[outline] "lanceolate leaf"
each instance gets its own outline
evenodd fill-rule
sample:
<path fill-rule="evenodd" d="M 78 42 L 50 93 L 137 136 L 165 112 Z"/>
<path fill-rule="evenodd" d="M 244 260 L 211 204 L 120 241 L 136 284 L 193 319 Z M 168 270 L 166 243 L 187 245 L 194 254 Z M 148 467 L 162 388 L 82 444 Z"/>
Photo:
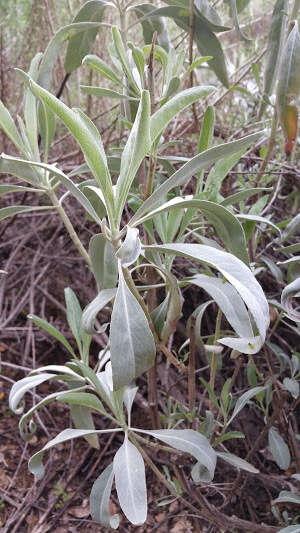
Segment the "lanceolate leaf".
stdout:
<path fill-rule="evenodd" d="M 38 132 L 37 109 L 37 102 L 35 97 L 32 93 L 29 88 L 26 88 L 24 96 L 24 116 L 26 127 L 26 131 L 28 139 L 30 143 L 31 149 L 35 159 L 39 161 L 40 157 L 38 143 Z M 30 77 L 36 81 L 38 74 L 39 65 L 41 58 L 43 54 L 39 53 L 31 60 L 30 68 L 28 73 Z"/>
<path fill-rule="evenodd" d="M 296 103 L 300 92 L 300 38 L 297 21 L 294 26 L 288 38 L 282 55 L 282 59 L 280 64 L 277 91 L 277 108 L 279 117 L 286 139 L 286 145 L 285 150 L 288 155 L 292 152 L 295 139 L 297 135 L 298 111 Z"/>
<path fill-rule="evenodd" d="M 235 467 L 255 474 L 259 473 L 259 471 L 249 463 L 248 462 L 233 454 L 226 452 L 216 452 L 218 457 L 222 459 L 230 464 Z"/>
<path fill-rule="evenodd" d="M 115 477 L 116 488 L 120 505 L 122 510 L 129 521 L 135 525 L 140 525 L 145 522 L 147 515 L 147 494 L 144 462 L 142 456 L 135 446 L 129 440 L 126 434 L 125 439 L 123 444 L 116 453 L 113 463 L 113 469 Z"/>
<path fill-rule="evenodd" d="M 242 40 L 247 43 L 251 42 L 251 39 L 248 39 L 242 32 L 239 25 L 237 7 L 237 1 L 235 0 L 226 0 L 227 2 L 230 6 L 232 14 L 234 24 L 235 28 L 239 35 L 241 39 Z"/>
<path fill-rule="evenodd" d="M 0 127 L 6 134 L 14 144 L 19 151 L 23 156 L 27 157 L 27 151 L 20 134 L 9 112 L 0 99 Z"/>
<path fill-rule="evenodd" d="M 70 410 L 72 419 L 74 426 L 78 429 L 85 429 L 95 430 L 94 420 L 93 419 L 90 408 L 83 405 L 78 405 L 80 404 L 70 402 Z M 99 449 L 99 443 L 97 434 L 84 435 L 84 439 L 88 442 L 90 446 L 96 449 Z"/>
<path fill-rule="evenodd" d="M 123 386 L 128 385 L 136 378 L 153 366 L 156 352 L 154 340 L 146 317 L 143 310 L 137 300 L 128 287 L 120 266 L 119 273 L 119 284 L 115 300 L 111 319 L 110 336 L 111 359 L 114 389 L 117 390 Z"/>
<path fill-rule="evenodd" d="M 269 446 L 273 457 L 275 462 L 276 462 L 280 469 L 284 470 L 288 469 L 291 461 L 290 452 L 288 447 L 284 440 L 275 428 L 271 427 L 268 432 Z"/>
<path fill-rule="evenodd" d="M 121 261 L 123 267 L 127 267 L 132 264 L 135 263 L 139 256 L 141 251 L 141 242 L 139 237 L 139 233 L 138 229 L 128 226 L 126 236 L 122 244 L 118 250 L 116 255 Z"/>
<path fill-rule="evenodd" d="M 194 0 L 194 4 L 196 12 L 199 16 L 207 25 L 212 31 L 217 32 L 226 31 L 232 29 L 229 27 L 222 26 L 222 22 L 218 14 L 218 13 L 210 3 L 209 0 Z"/>
<path fill-rule="evenodd" d="M 19 213 L 37 211 L 44 211 L 54 209 L 52 206 L 22 206 L 18 205 L 20 206 L 14 206 L 2 208 L 0 210 L 0 221 L 5 219 L 5 218 L 13 216 L 19 214 Z"/>
<path fill-rule="evenodd" d="M 98 31 L 98 26 L 90 29 L 86 29 L 85 31 L 75 35 L 69 39 L 69 41 L 65 59 L 65 69 L 67 73 L 70 73 L 80 66 L 83 58 L 90 52 L 96 38 Z M 104 11 L 107 6 L 114 7 L 114 4 L 100 0 L 88 0 L 81 8 L 75 17 L 72 23 L 89 22 L 102 22 Z"/>
<path fill-rule="evenodd" d="M 274 6 L 272 17 L 271 26 L 268 39 L 266 58 L 266 64 L 264 74 L 264 81 L 263 90 L 264 96 L 268 97 L 272 94 L 277 77 L 280 62 L 283 48 L 287 22 L 288 0 L 277 0 Z M 259 114 L 261 115 L 266 107 L 266 103 L 262 102 Z"/>
<path fill-rule="evenodd" d="M 25 162 L 21 159 L 14 158 L 3 153 L 0 156 L 0 173 L 9 174 L 13 175 L 26 182 L 34 186 L 38 186 L 44 189 L 43 185 L 40 184 L 40 182 L 38 170 L 31 166 L 29 166 L 29 162 Z"/>
<path fill-rule="evenodd" d="M 30 471 L 35 475 L 37 479 L 41 479 L 44 475 L 45 469 L 42 463 L 43 455 L 45 451 L 57 445 L 75 438 L 83 437 L 94 434 L 102 434 L 123 431 L 122 428 L 113 428 L 115 429 L 97 430 L 75 429 L 66 429 L 59 433 L 55 438 L 51 440 L 39 451 L 32 456 L 29 461 L 28 466 Z"/>
<path fill-rule="evenodd" d="M 105 154 L 100 135 L 97 129 L 90 119 L 82 112 L 78 110 L 74 110 L 69 108 L 62 102 L 46 90 L 39 86 L 32 80 L 28 79 L 29 85 L 34 94 L 44 102 L 62 121 L 71 132 L 83 151 L 87 162 L 94 176 L 107 200 L 107 204 L 112 208 L 113 204 L 113 198 L 112 185 Z"/>
<path fill-rule="evenodd" d="M 93 519 L 104 527 L 108 528 L 117 529 L 119 524 L 119 515 L 115 515 L 111 516 L 109 508 L 110 498 L 113 481 L 114 478 L 113 465 L 110 463 L 96 480 L 93 485 L 90 496 L 90 511 Z"/>
<path fill-rule="evenodd" d="M 221 159 L 235 153 L 257 141 L 261 136 L 261 132 L 250 135 L 239 140 L 228 143 L 211 148 L 197 155 L 185 164 L 160 186 L 153 193 L 140 207 L 130 221 L 130 225 L 132 225 L 159 202 L 167 195 L 169 191 L 176 187 L 183 185 L 197 172 L 207 167 Z M 160 130 L 157 127 L 155 137 Z M 152 118 L 153 119 L 155 117 L 156 113 Z"/>
<path fill-rule="evenodd" d="M 213 478 L 216 464 L 216 454 L 209 442 L 205 436 L 193 430 L 188 429 L 186 430 L 143 430 L 135 429 L 135 431 L 150 435 L 153 437 L 158 439 L 179 450 L 190 454 L 200 462 L 209 472 L 211 479 Z"/>
<path fill-rule="evenodd" d="M 94 70 L 100 74 L 107 79 L 108 79 L 114 83 L 121 86 L 123 85 L 121 80 L 115 73 L 111 68 L 110 66 L 105 63 L 102 59 L 95 55 L 91 54 L 85 57 L 82 62 L 83 65 L 86 65 Z"/>
<path fill-rule="evenodd" d="M 51 324 L 37 316 L 33 314 L 31 314 L 27 317 L 35 324 L 46 331 L 52 336 L 62 343 L 73 356 L 74 356 L 74 351 L 70 344 L 61 333 L 60 331 Z"/>
<path fill-rule="evenodd" d="M 187 107 L 194 103 L 201 98 L 204 98 L 216 89 L 212 86 L 200 86 L 198 87 L 193 87 L 180 92 L 166 103 L 151 116 L 150 123 L 150 128 L 151 142 L 153 143 L 156 139 L 163 131 L 174 117 L 176 115 Z"/>
<path fill-rule="evenodd" d="M 129 96 L 110 89 L 97 87 L 95 86 L 89 86 L 81 85 L 80 87 L 83 93 L 92 94 L 96 96 L 112 98 L 120 100 L 125 100 L 138 101 L 138 99 Z"/>
<path fill-rule="evenodd" d="M 266 389 L 266 386 L 263 387 L 261 386 L 257 387 L 255 387 L 244 393 L 237 401 L 234 410 L 230 419 L 228 422 L 228 426 L 230 424 L 237 415 L 250 400 L 258 394 Z"/>
<path fill-rule="evenodd" d="M 264 342 L 269 322 L 269 308 L 268 303 L 262 290 L 251 271 L 243 262 L 231 254 L 205 245 L 193 244 L 165 244 L 167 245 L 153 246 L 146 247 L 150 250 L 181 256 L 208 264 L 220 271 L 229 283 L 231 283 L 239 293 L 246 304 L 255 321 L 262 340 Z M 255 352 L 254 346 L 253 353 Z"/>
<path fill-rule="evenodd" d="M 121 162 L 120 175 L 118 179 L 116 188 L 118 221 L 120 220 L 125 202 L 132 183 L 135 177 L 137 171 L 145 156 L 150 149 L 151 145 L 150 136 L 150 96 L 148 91 L 142 91 L 141 99 L 136 118 L 123 152 Z"/>

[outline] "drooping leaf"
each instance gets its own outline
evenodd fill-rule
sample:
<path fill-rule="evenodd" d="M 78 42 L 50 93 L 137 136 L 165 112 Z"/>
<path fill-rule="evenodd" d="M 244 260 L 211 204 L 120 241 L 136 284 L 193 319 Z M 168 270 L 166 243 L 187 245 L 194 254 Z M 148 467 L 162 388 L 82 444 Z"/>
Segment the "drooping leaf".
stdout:
<path fill-rule="evenodd" d="M 9 397 L 9 408 L 16 414 L 20 414 L 24 411 L 24 406 L 20 405 L 23 398 L 26 392 L 35 387 L 48 380 L 56 378 L 56 375 L 48 373 L 44 373 L 46 374 L 32 376 L 28 376 L 14 383 L 13 387 L 11 389 Z"/>
<path fill-rule="evenodd" d="M 299 299 L 300 293 L 300 276 L 292 282 L 287 285 L 284 289 L 281 296 L 281 303 L 286 311 L 288 318 L 296 322 L 300 322 L 300 313 L 297 309 L 293 307 L 293 298 L 298 297 Z"/>
<path fill-rule="evenodd" d="M 257 282 L 250 269 L 240 260 L 231 254 L 206 245 L 192 244 L 167 244 L 158 246 L 153 245 L 145 248 L 158 252 L 181 256 L 199 261 L 212 266 L 220 271 L 229 283 L 233 285 L 240 295 L 246 304 L 254 319 L 261 337 L 263 343 L 269 323 L 269 308 L 268 303 L 259 283 Z M 253 346 L 253 353 L 255 353 L 255 346 Z"/>
<path fill-rule="evenodd" d="M 113 461 L 113 468 L 117 493 L 121 508 L 128 520 L 135 525 L 140 525 L 145 522 L 147 515 L 147 494 L 145 474 L 145 468 L 143 459 L 140 453 L 134 445 L 129 440 L 126 434 L 123 445 L 119 449 L 116 454 Z"/>
<path fill-rule="evenodd" d="M 291 460 L 289 448 L 282 437 L 275 428 L 271 427 L 268 433 L 269 446 L 274 460 L 281 470 L 285 470 L 289 468 L 290 462 Z"/>
<path fill-rule="evenodd" d="M 104 527 L 108 528 L 117 529 L 119 524 L 119 516 L 116 514 L 111 516 L 109 507 L 111 491 L 114 477 L 113 464 L 109 464 L 93 484 L 90 496 L 90 512 L 93 519 Z"/>
<path fill-rule="evenodd" d="M 251 39 L 247 38 L 243 33 L 241 30 L 239 23 L 238 16 L 237 4 L 237 0 L 226 0 L 226 3 L 228 3 L 231 9 L 232 16 L 234 25 L 237 32 L 241 40 L 242 40 L 247 43 L 251 43 Z"/>
<path fill-rule="evenodd" d="M 272 502 L 273 504 L 284 503 L 300 504 L 300 495 L 297 494 L 289 491 L 282 491 L 278 494 L 280 495 Z"/>
<path fill-rule="evenodd" d="M 162 430 L 144 430 L 136 429 L 134 430 L 146 434 L 147 434 L 162 441 L 178 450 L 191 454 L 202 465 L 207 469 L 211 479 L 213 479 L 216 462 L 216 454 L 206 437 L 198 432 L 189 429 L 183 430 L 172 429 Z"/>
<path fill-rule="evenodd" d="M 298 111 L 296 103 L 300 93 L 300 38 L 297 21 L 294 26 L 288 37 L 285 47 L 282 54 L 282 58 L 279 69 L 276 104 L 279 118 L 285 135 L 286 141 L 285 151 L 288 156 L 292 152 L 297 133 L 298 121 Z"/>
<path fill-rule="evenodd" d="M 128 287 L 120 266 L 119 273 L 119 284 L 112 312 L 110 331 L 110 338 L 111 358 L 114 388 L 116 391 L 125 385 L 129 385 L 132 381 L 153 366 L 156 352 L 154 340 L 146 317 L 143 310 L 137 300 Z"/>
<path fill-rule="evenodd" d="M 71 440 L 75 438 L 83 437 L 94 434 L 102 434 L 123 431 L 122 428 L 113 428 L 115 429 L 97 430 L 73 429 L 66 429 L 59 433 L 55 438 L 51 440 L 39 451 L 32 456 L 29 461 L 28 466 L 30 471 L 35 475 L 37 479 L 41 479 L 44 475 L 45 469 L 42 463 L 44 452 L 53 447 L 64 442 Z"/>
<path fill-rule="evenodd" d="M 194 0 L 194 8 L 197 14 L 209 28 L 214 32 L 218 32 L 230 30 L 232 28 L 223 26 L 221 19 L 217 11 L 211 4 L 208 0 Z"/>
<path fill-rule="evenodd" d="M 69 40 L 64 64 L 66 72 L 70 73 L 80 66 L 83 58 L 89 53 L 93 45 L 97 35 L 99 27 L 94 27 L 71 37 Z M 114 4 L 100 0 L 89 0 L 82 6 L 71 23 L 90 22 L 100 22 L 102 21 L 105 8 L 109 6 L 114 7 Z"/>
<path fill-rule="evenodd" d="M 98 313 L 102 309 L 116 296 L 116 291 L 115 287 L 110 289 L 102 289 L 99 293 L 94 299 L 84 310 L 82 316 L 82 327 L 87 333 L 91 334 L 96 333 L 94 326 L 95 321 Z"/>
<path fill-rule="evenodd" d="M 139 256 L 141 251 L 141 242 L 139 237 L 139 233 L 138 229 L 128 226 L 126 236 L 122 244 L 118 250 L 116 255 L 121 261 L 123 267 L 127 267 L 132 264 L 135 263 Z"/>

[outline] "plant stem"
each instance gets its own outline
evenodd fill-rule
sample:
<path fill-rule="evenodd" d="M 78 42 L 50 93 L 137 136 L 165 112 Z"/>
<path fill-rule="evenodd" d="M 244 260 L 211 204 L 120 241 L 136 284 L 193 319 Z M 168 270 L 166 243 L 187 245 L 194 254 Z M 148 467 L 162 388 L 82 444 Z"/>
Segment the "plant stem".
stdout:
<path fill-rule="evenodd" d="M 48 189 L 47 193 L 53 205 L 56 209 L 62 220 L 69 234 L 69 235 L 78 251 L 85 261 L 87 265 L 91 268 L 92 266 L 91 261 L 89 255 L 85 249 L 78 236 L 67 214 L 62 206 L 59 202 L 57 197 L 53 189 Z"/>

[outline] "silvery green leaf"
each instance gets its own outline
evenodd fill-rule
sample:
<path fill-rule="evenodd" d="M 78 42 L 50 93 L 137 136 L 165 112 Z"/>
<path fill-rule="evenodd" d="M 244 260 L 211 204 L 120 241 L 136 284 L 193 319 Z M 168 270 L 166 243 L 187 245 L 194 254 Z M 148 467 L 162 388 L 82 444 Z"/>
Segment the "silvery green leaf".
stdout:
<path fill-rule="evenodd" d="M 232 349 L 244 354 L 249 354 L 258 353 L 261 348 L 263 344 L 262 338 L 259 335 L 254 337 L 232 338 L 225 337 L 227 338 L 221 338 L 217 341 L 222 344 L 231 348 Z"/>
<path fill-rule="evenodd" d="M 35 475 L 37 479 L 41 479 L 44 475 L 45 469 L 42 463 L 43 456 L 44 452 L 53 447 L 64 442 L 71 440 L 75 438 L 83 437 L 94 434 L 102 434 L 123 431 L 123 428 L 113 428 L 115 429 L 97 430 L 73 429 L 66 429 L 59 433 L 55 438 L 51 440 L 39 451 L 32 456 L 29 461 L 28 466 L 30 471 Z"/>
<path fill-rule="evenodd" d="M 27 151 L 20 134 L 9 112 L 0 99 L 0 127 L 5 133 L 24 157 L 28 157 Z"/>
<path fill-rule="evenodd" d="M 24 396 L 26 392 L 35 387 L 46 381 L 52 379 L 54 379 L 58 376 L 48 373 L 44 373 L 46 374 L 32 376 L 28 376 L 14 383 L 9 395 L 9 408 L 16 414 L 20 414 L 23 412 L 24 408 L 20 403 Z"/>
<path fill-rule="evenodd" d="M 45 192 L 41 189 L 17 185 L 2 184 L 4 185 L 0 185 L 0 196 L 11 193 L 12 192 L 24 192 L 43 193 Z"/>
<path fill-rule="evenodd" d="M 75 380 L 80 379 L 81 379 L 81 376 L 74 371 L 72 369 L 65 365 L 45 365 L 45 366 L 35 369 L 30 372 L 30 376 L 36 375 L 40 373 L 41 372 L 53 372 L 56 374 L 62 374 L 65 376 L 70 376 L 71 378 L 75 378 Z"/>
<path fill-rule="evenodd" d="M 296 474 L 298 473 L 292 475 L 293 480 L 294 479 L 295 479 L 300 482 L 300 474 Z"/>
<path fill-rule="evenodd" d="M 272 94 L 276 81 L 283 48 L 286 31 L 288 6 L 288 0 L 276 0 L 273 10 L 270 32 L 269 32 L 266 56 L 266 63 L 264 72 L 263 95 L 268 97 Z M 265 98 L 261 104 L 259 115 L 261 116 L 266 106 Z"/>
<path fill-rule="evenodd" d="M 34 324 L 48 332 L 48 333 L 62 343 L 73 356 L 74 356 L 74 351 L 72 347 L 65 337 L 62 335 L 60 331 L 51 324 L 46 321 L 43 319 L 33 314 L 31 314 L 27 316 Z"/>
<path fill-rule="evenodd" d="M 221 459 L 227 462 L 233 466 L 235 467 L 255 474 L 259 473 L 259 471 L 248 462 L 233 454 L 226 452 L 216 452 L 217 456 Z"/>
<path fill-rule="evenodd" d="M 299 297 L 300 293 L 300 276 L 286 286 L 283 291 L 281 297 L 281 304 L 284 308 L 287 314 L 288 318 L 296 322 L 300 323 L 300 313 L 295 307 L 294 309 L 292 301 L 294 297 L 295 298 Z"/>
<path fill-rule="evenodd" d="M 131 383 L 136 378 L 153 366 L 156 352 L 153 336 L 146 317 L 143 310 L 137 300 L 128 287 L 123 274 L 121 266 L 119 269 L 119 284 L 112 312 L 110 331 L 110 346 L 114 388 L 116 390 Z"/>
<path fill-rule="evenodd" d="M 81 85 L 80 87 L 82 92 L 87 94 L 91 94 L 95 96 L 105 97 L 115 99 L 122 100 L 126 100 L 133 101 L 137 102 L 139 100 L 137 98 L 131 97 L 127 95 L 110 89 L 94 86 L 89 86 Z"/>
<path fill-rule="evenodd" d="M 130 221 L 131 226 L 146 213 L 155 206 L 167 195 L 169 191 L 184 184 L 197 172 L 208 167 L 212 164 L 221 159 L 237 152 L 249 146 L 261 138 L 262 132 L 247 136 L 239 140 L 213 147 L 197 155 L 186 163 L 168 179 L 154 191 L 152 195 L 142 204 Z M 167 117 L 170 115 L 166 112 L 157 122 L 151 123 L 151 127 L 154 135 L 158 135 L 161 130 L 160 127 L 161 123 L 167 120 L 166 125 L 168 122 Z M 172 117 L 177 113 L 172 109 Z M 178 96 L 176 96 L 169 102 L 166 106 Z M 156 115 L 157 111 L 152 117 L 152 121 Z M 161 110 L 166 107 L 162 106 Z M 187 97 L 189 104 L 191 103 Z"/>
<path fill-rule="evenodd" d="M 226 282 L 224 283 L 222 279 L 200 274 L 198 274 L 190 280 L 192 283 L 204 289 L 215 300 L 222 311 L 233 328 L 240 337 L 253 337 L 253 332 L 250 319 L 244 303 L 241 297 L 234 287 L 230 283 Z"/>
<path fill-rule="evenodd" d="M 258 222 L 269 225 L 281 234 L 280 228 L 275 224 L 265 217 L 258 216 L 254 215 L 242 214 L 237 214 L 236 217 L 242 220 L 248 220 Z"/>
<path fill-rule="evenodd" d="M 121 508 L 128 520 L 135 525 L 140 525 L 144 523 L 147 517 L 147 494 L 144 462 L 142 456 L 135 446 L 129 440 L 126 434 L 123 445 L 119 449 L 116 454 L 113 461 L 113 468 L 117 493 Z"/>
<path fill-rule="evenodd" d="M 97 314 L 116 296 L 117 289 L 111 288 L 113 289 L 105 289 L 101 290 L 94 300 L 84 309 L 82 316 L 82 320 L 81 322 L 83 330 L 90 334 L 97 333 L 94 326 Z"/>
<path fill-rule="evenodd" d="M 37 109 L 37 102 L 35 97 L 27 87 L 24 96 L 24 116 L 26 127 L 26 131 L 33 155 L 34 155 L 34 159 L 39 160 L 40 156 L 38 144 L 38 132 Z M 37 53 L 31 61 L 30 68 L 28 73 L 30 77 L 36 81 L 38 76 L 39 66 L 40 61 L 43 55 L 42 53 Z"/>
<path fill-rule="evenodd" d="M 213 479 L 216 462 L 216 454 L 206 437 L 200 433 L 191 429 L 181 430 L 174 429 L 158 430 L 142 430 L 134 428 L 136 429 L 134 431 L 150 435 L 153 437 L 158 439 L 179 450 L 190 454 L 200 462 L 208 471 L 211 479 Z"/>
<path fill-rule="evenodd" d="M 141 250 L 141 242 L 139 236 L 139 229 L 128 226 L 126 235 L 125 239 L 116 254 L 116 255 L 121 261 L 123 267 L 127 267 L 136 262 L 140 254 Z"/>
<path fill-rule="evenodd" d="M 203 464 L 198 461 L 193 467 L 191 471 L 191 476 L 195 484 L 202 483 L 210 483 L 213 479 L 213 475 Z"/>
<path fill-rule="evenodd" d="M 254 319 L 263 342 L 264 341 L 269 323 L 269 306 L 261 287 L 248 267 L 240 260 L 231 254 L 205 245 L 193 244 L 177 244 L 153 245 L 145 248 L 148 250 L 153 250 L 158 252 L 181 256 L 208 264 L 219 270 L 223 275 L 236 289 L 246 304 Z"/>
<path fill-rule="evenodd" d="M 270 188 L 256 187 L 258 188 L 251 188 L 240 191 L 234 194 L 229 196 L 222 201 L 220 205 L 227 206 L 233 205 L 251 197 L 261 192 L 264 192 L 269 193 L 273 190 Z"/>
<path fill-rule="evenodd" d="M 282 437 L 275 428 L 271 427 L 268 433 L 269 446 L 274 460 L 280 469 L 284 470 L 288 469 L 290 465 L 291 459 L 289 448 Z"/>
<path fill-rule="evenodd" d="M 20 205 L 16 206 L 12 206 L 6 207 L 0 209 L 0 221 L 12 216 L 23 213 L 28 212 L 43 211 L 47 212 L 46 211 L 55 209 L 54 207 L 44 206 L 25 206 Z"/>
<path fill-rule="evenodd" d="M 294 379 L 291 379 L 286 377 L 283 381 L 283 384 L 286 390 L 289 391 L 293 398 L 297 399 L 299 397 L 300 391 L 299 382 Z"/>
<path fill-rule="evenodd" d="M 230 424 L 237 415 L 251 399 L 261 392 L 265 390 L 268 386 L 260 386 L 252 388 L 248 391 L 245 392 L 237 401 L 234 410 L 230 419 L 228 422 L 228 426 Z"/>
<path fill-rule="evenodd" d="M 68 43 L 64 66 L 67 73 L 70 73 L 80 66 L 83 58 L 90 52 L 98 33 L 99 27 L 88 28 L 84 31 L 69 38 Z M 82 6 L 71 23 L 90 22 L 102 22 L 104 11 L 107 6 L 114 7 L 114 4 L 100 0 L 89 0 Z"/>
<path fill-rule="evenodd" d="M 91 120 L 81 111 L 77 109 L 71 109 L 49 92 L 38 85 L 23 72 L 23 76 L 34 94 L 50 108 L 61 120 L 71 132 L 83 151 L 86 161 L 90 168 L 98 184 L 106 198 L 109 209 L 113 209 L 114 202 L 111 179 L 107 165 L 105 153 L 99 132 Z"/>
<path fill-rule="evenodd" d="M 282 503 L 287 503 L 300 504 L 300 495 L 289 491 L 282 491 L 278 494 L 280 495 L 271 503 L 275 504 Z"/>
<path fill-rule="evenodd" d="M 199 87 L 194 87 L 183 90 L 162 106 L 151 116 L 150 123 L 150 130 L 151 142 L 153 143 L 156 139 L 163 131 L 174 117 L 180 112 L 201 98 L 204 98 L 210 94 L 215 88 L 212 86 L 203 86 Z"/>
<path fill-rule="evenodd" d="M 115 84 L 121 86 L 123 85 L 121 80 L 110 67 L 110 66 L 105 63 L 102 59 L 95 55 L 91 54 L 88 54 L 83 60 L 81 64 L 86 65 L 94 70 L 100 74 L 107 79 L 111 81 Z"/>
<path fill-rule="evenodd" d="M 288 239 L 293 235 L 294 235 L 300 226 L 300 213 L 298 214 L 292 218 L 282 233 L 281 243 Z"/>
<path fill-rule="evenodd" d="M 213 32 L 217 32 L 226 31 L 230 29 L 230 27 L 226 27 L 222 25 L 221 19 L 216 9 L 210 4 L 209 0 L 195 0 L 194 5 L 196 12 L 200 17 L 208 26 Z"/>
<path fill-rule="evenodd" d="M 115 49 L 123 71 L 131 87 L 138 96 L 140 93 L 139 89 L 133 76 L 128 57 L 127 52 L 125 48 L 121 34 L 119 30 L 116 26 L 112 26 L 112 36 L 114 44 Z"/>
<path fill-rule="evenodd" d="M 90 496 L 90 512 L 93 519 L 94 520 L 103 526 L 107 528 L 117 529 L 119 524 L 119 517 L 116 513 L 113 517 L 110 513 L 109 506 L 111 491 L 114 477 L 113 464 L 109 464 L 93 484 Z"/>
<path fill-rule="evenodd" d="M 66 305 L 67 322 L 72 332 L 78 346 L 80 352 L 81 354 L 82 338 L 82 334 L 81 336 L 82 330 L 81 322 L 82 316 L 82 310 L 77 297 L 70 287 L 64 290 Z"/>
<path fill-rule="evenodd" d="M 120 220 L 125 203 L 131 186 L 137 172 L 144 158 L 150 149 L 151 145 L 150 136 L 150 96 L 148 91 L 142 91 L 140 102 L 134 123 L 122 154 L 120 173 L 116 187 L 116 198 L 118 220 Z"/>
<path fill-rule="evenodd" d="M 110 289 L 115 287 L 117 283 L 118 275 L 117 262 L 114 253 L 113 245 L 105 238 L 104 234 L 100 233 L 92 236 L 89 245 L 89 255 L 91 260 L 93 272 L 98 285 L 99 289 Z"/>
<path fill-rule="evenodd" d="M 231 170 L 238 162 L 247 149 L 246 146 L 244 149 L 232 154 L 217 161 L 210 171 L 206 179 L 205 183 L 204 190 L 208 195 L 208 199 L 214 202 L 218 202 L 220 194 L 220 190 L 223 182 L 226 177 Z"/>
<path fill-rule="evenodd" d="M 251 39 L 247 38 L 242 32 L 239 24 L 237 6 L 237 1 L 235 0 L 226 0 L 229 5 L 231 9 L 233 20 L 234 25 L 237 32 L 240 37 L 240 39 L 247 43 L 251 43 Z"/>

